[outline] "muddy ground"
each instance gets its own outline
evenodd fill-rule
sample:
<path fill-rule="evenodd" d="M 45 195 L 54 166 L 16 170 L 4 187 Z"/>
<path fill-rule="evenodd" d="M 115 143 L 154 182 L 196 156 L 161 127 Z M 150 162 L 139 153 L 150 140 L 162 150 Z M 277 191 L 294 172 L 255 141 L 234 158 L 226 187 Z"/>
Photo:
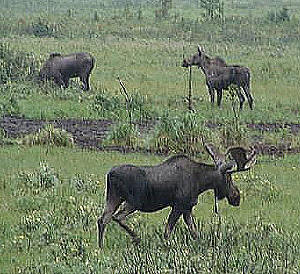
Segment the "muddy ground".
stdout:
<path fill-rule="evenodd" d="M 110 120 L 69 119 L 45 120 L 30 119 L 14 116 L 5 116 L 0 119 L 0 126 L 4 131 L 6 137 L 11 138 L 18 138 L 38 131 L 43 128 L 47 124 L 51 124 L 57 128 L 63 129 L 72 134 L 76 145 L 83 148 L 102 150 L 112 150 L 124 152 L 128 152 L 133 150 L 124 147 L 112 146 L 103 146 L 102 143 L 106 137 L 114 123 Z M 280 156 L 284 155 L 286 153 L 300 153 L 300 148 L 291 147 L 287 142 L 277 146 L 263 143 L 257 140 L 253 140 L 253 145 L 259 154 L 266 154 Z M 259 123 L 261 124 L 249 124 L 247 125 L 249 129 L 257 130 L 262 132 L 265 131 L 272 131 L 278 129 L 286 128 L 294 134 L 300 134 L 300 124 L 265 124 Z M 138 125 L 139 128 L 144 134 L 154 128 L 154 123 L 148 124 Z M 208 127 L 214 127 L 214 125 L 208 125 Z"/>

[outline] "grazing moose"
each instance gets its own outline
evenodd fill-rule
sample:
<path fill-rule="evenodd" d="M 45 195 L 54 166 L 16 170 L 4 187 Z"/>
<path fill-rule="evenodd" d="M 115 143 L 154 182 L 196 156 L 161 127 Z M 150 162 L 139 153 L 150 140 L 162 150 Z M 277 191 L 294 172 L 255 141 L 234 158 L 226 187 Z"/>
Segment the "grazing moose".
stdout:
<path fill-rule="evenodd" d="M 223 89 L 227 90 L 230 86 L 234 85 L 237 87 L 236 90 L 240 103 L 240 110 L 242 109 L 244 104 L 245 98 L 241 90 L 241 87 L 246 95 L 251 111 L 253 108 L 253 100 L 252 96 L 250 92 L 250 72 L 249 68 L 243 66 L 235 65 L 227 65 L 223 59 L 219 57 L 211 58 L 204 53 L 200 46 L 198 46 L 198 53 L 194 55 L 190 58 L 188 60 L 184 59 L 182 66 L 187 67 L 195 65 L 201 68 L 206 77 L 206 83 L 211 99 L 211 103 L 214 103 L 214 99 L 215 91 L 217 92 L 217 103 L 220 108 L 222 97 L 222 93 Z"/>
<path fill-rule="evenodd" d="M 95 61 L 94 57 L 87 53 L 81 52 L 83 53 L 75 53 L 63 56 L 59 53 L 51 53 L 48 60 L 45 63 L 41 69 L 39 74 L 39 78 L 41 81 L 46 80 L 53 80 L 59 86 L 66 88 L 69 86 L 69 78 L 80 77 L 80 79 L 83 84 L 83 90 L 90 90 L 89 82 L 89 78 L 92 70 L 94 66 Z"/>
<path fill-rule="evenodd" d="M 140 240 L 133 230 L 129 228 L 125 222 L 126 217 L 136 211 L 147 212 L 154 212 L 170 206 L 172 209 L 167 222 L 164 235 L 165 239 L 169 238 L 174 226 L 182 214 L 182 216 L 193 238 L 196 239 L 198 235 L 195 224 L 192 217 L 192 209 L 197 204 L 198 196 L 206 190 L 213 189 L 215 194 L 215 209 L 217 212 L 217 199 L 222 199 L 226 197 L 230 205 L 235 206 L 239 206 L 240 202 L 240 194 L 238 189 L 233 183 L 231 174 L 235 172 L 244 171 L 250 169 L 254 164 L 256 160 L 256 153 L 254 149 L 248 150 L 241 147 L 235 147 L 228 149 L 226 155 L 221 155 L 217 151 L 212 145 L 205 144 L 205 148 L 214 161 L 214 165 L 210 165 L 203 163 L 199 163 L 183 155 L 174 156 L 159 165 L 153 166 L 146 166 L 124 165 L 113 167 L 107 175 L 106 198 L 106 203 L 103 214 L 98 220 L 98 233 L 99 247 L 103 246 L 103 238 L 105 227 L 112 219 L 116 222 L 133 238 L 134 242 L 139 242 Z M 226 161 L 225 158 L 227 155 L 231 158 Z M 123 207 L 117 211 L 122 203 Z"/>

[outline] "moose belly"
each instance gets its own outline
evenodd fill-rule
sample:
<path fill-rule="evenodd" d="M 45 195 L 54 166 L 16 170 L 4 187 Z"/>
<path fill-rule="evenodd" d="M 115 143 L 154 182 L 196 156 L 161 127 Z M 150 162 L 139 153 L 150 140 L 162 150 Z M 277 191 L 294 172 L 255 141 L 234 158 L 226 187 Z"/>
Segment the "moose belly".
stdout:
<path fill-rule="evenodd" d="M 123 199 L 130 203 L 132 205 L 138 210 L 144 212 L 151 212 L 159 210 L 171 205 L 173 200 L 174 202 L 174 197 L 173 193 L 171 193 L 162 189 L 158 191 L 150 186 L 146 183 L 144 184 L 136 184 L 133 188 L 121 189 L 123 190 L 121 195 Z"/>

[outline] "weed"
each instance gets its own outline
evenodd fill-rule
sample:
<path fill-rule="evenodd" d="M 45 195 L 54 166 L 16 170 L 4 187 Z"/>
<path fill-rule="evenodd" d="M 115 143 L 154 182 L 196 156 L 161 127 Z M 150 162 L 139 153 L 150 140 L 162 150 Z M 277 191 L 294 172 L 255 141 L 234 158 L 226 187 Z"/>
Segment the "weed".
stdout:
<path fill-rule="evenodd" d="M 36 194 L 40 193 L 41 191 L 46 190 L 55 186 L 60 183 L 58 176 L 55 172 L 47 163 L 43 162 L 40 163 L 40 168 L 37 170 L 33 172 L 21 172 L 18 174 L 19 186 L 21 191 L 24 192 L 30 191 L 31 193 Z"/>
<path fill-rule="evenodd" d="M 39 132 L 27 135 L 19 140 L 21 144 L 30 146 L 37 145 L 58 146 L 65 146 L 72 147 L 74 144 L 74 140 L 71 134 L 67 133 L 65 130 L 54 128 L 54 126 L 50 124 L 47 124 L 43 129 L 39 130 Z"/>
<path fill-rule="evenodd" d="M 20 114 L 19 100 L 18 99 L 16 95 L 10 95 L 7 99 L 7 97 L 1 102 L 0 103 L 0 114 L 12 115 L 16 115 Z"/>
<path fill-rule="evenodd" d="M 140 146 L 141 145 L 140 134 L 138 130 L 136 125 L 132 124 L 123 123 L 119 123 L 114 127 L 105 140 L 103 144 L 108 144 L 112 145 L 123 146 L 131 148 L 136 148 Z"/>
<path fill-rule="evenodd" d="M 162 116 L 156 128 L 151 141 L 150 140 L 150 145 L 155 151 L 164 152 L 179 153 L 179 152 L 191 154 L 195 154 L 201 152 L 203 149 L 202 145 L 204 140 L 210 139 L 210 134 L 202 120 L 196 114 L 189 112 L 184 113 L 180 116 L 173 117 L 166 113 Z"/>
<path fill-rule="evenodd" d="M 13 81 L 20 80 L 28 78 L 32 78 L 36 72 L 37 63 L 36 62 L 33 54 L 28 53 L 14 50 L 11 45 L 5 42 L 0 42 L 0 84 L 9 83 L 7 82 Z"/>

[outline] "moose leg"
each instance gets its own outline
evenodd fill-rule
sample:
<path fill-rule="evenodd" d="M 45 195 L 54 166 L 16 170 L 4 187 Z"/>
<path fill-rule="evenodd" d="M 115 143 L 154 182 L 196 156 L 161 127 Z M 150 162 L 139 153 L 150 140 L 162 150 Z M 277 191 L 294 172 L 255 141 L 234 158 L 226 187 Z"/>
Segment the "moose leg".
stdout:
<path fill-rule="evenodd" d="M 236 91 L 239 98 L 240 104 L 240 110 L 242 110 L 245 99 L 245 98 L 241 91 L 239 87 L 238 87 Z"/>
<path fill-rule="evenodd" d="M 139 237 L 136 234 L 129 226 L 125 224 L 125 218 L 136 211 L 136 208 L 128 203 L 125 203 L 124 208 L 119 211 L 112 217 L 114 221 L 118 223 L 133 239 L 133 240 L 135 243 L 139 243 L 140 241 Z"/>
<path fill-rule="evenodd" d="M 218 190 L 214 189 L 214 213 L 218 214 L 219 213 L 218 208 L 218 202 L 217 195 L 217 191 Z"/>
<path fill-rule="evenodd" d="M 193 218 L 191 214 L 192 209 L 188 211 L 183 213 L 183 217 L 184 221 L 186 224 L 192 237 L 192 238 L 196 240 L 198 237 L 199 239 L 199 234 L 196 230 L 196 226 L 194 222 Z"/>
<path fill-rule="evenodd" d="M 243 87 L 243 89 L 246 95 L 250 109 L 253 110 L 253 98 L 250 92 L 250 88 L 248 86 L 244 86 L 246 87 Z"/>
<path fill-rule="evenodd" d="M 63 83 L 64 88 L 68 88 L 69 86 L 69 78 L 68 77 L 64 77 L 62 81 L 63 81 L 64 85 Z"/>
<path fill-rule="evenodd" d="M 180 211 L 174 208 L 172 208 L 172 210 L 168 218 L 167 224 L 165 229 L 164 238 L 167 239 L 168 239 L 173 230 L 175 225 L 179 218 L 182 214 L 182 211 Z"/>
<path fill-rule="evenodd" d="M 217 104 L 219 108 L 221 106 L 222 94 L 222 89 L 217 89 Z"/>
<path fill-rule="evenodd" d="M 214 104 L 214 99 L 215 91 L 210 81 L 208 80 L 206 80 L 206 83 L 208 90 L 210 96 L 211 104 Z"/>
<path fill-rule="evenodd" d="M 103 245 L 103 238 L 105 227 L 111 220 L 113 215 L 122 202 L 122 200 L 118 197 L 111 197 L 111 198 L 107 200 L 107 204 L 106 205 L 102 216 L 98 220 L 98 244 L 101 249 Z"/>
<path fill-rule="evenodd" d="M 89 82 L 89 74 L 85 75 L 81 77 L 80 78 L 80 79 L 83 84 L 83 90 L 88 91 L 90 89 Z"/>
<path fill-rule="evenodd" d="M 54 83 L 58 85 L 60 87 L 64 86 L 65 84 L 63 80 L 63 78 L 61 74 L 61 73 L 58 72 L 53 75 L 54 81 Z"/>
<path fill-rule="evenodd" d="M 214 98 L 215 92 L 213 88 L 212 88 L 208 82 L 205 84 L 207 84 L 208 90 L 210 96 L 211 104 L 214 104 Z"/>

